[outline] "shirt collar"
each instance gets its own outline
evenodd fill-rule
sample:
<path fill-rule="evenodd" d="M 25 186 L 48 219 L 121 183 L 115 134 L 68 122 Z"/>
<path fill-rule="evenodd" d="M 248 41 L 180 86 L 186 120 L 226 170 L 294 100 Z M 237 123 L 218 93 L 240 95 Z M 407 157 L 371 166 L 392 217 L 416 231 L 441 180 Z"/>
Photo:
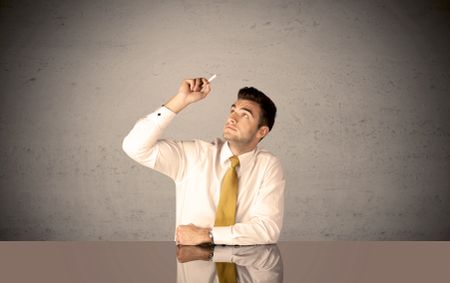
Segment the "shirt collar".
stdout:
<path fill-rule="evenodd" d="M 223 144 L 220 156 L 220 161 L 223 166 L 225 166 L 228 161 L 229 163 L 228 159 L 233 156 L 233 154 L 230 149 L 228 141 L 227 141 Z M 251 151 L 247 152 L 238 156 L 240 164 L 239 166 L 242 167 L 246 167 L 246 166 L 251 160 L 255 154 L 257 150 L 257 147 Z"/>

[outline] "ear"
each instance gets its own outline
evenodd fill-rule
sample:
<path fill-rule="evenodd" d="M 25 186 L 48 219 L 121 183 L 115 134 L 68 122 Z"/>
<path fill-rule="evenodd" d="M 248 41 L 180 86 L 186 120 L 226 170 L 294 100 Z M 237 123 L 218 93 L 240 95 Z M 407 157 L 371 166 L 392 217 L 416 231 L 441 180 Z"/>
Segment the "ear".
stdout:
<path fill-rule="evenodd" d="M 259 140 L 260 140 L 266 136 L 269 132 L 270 131 L 268 127 L 269 126 L 262 126 L 258 129 L 257 136 Z"/>

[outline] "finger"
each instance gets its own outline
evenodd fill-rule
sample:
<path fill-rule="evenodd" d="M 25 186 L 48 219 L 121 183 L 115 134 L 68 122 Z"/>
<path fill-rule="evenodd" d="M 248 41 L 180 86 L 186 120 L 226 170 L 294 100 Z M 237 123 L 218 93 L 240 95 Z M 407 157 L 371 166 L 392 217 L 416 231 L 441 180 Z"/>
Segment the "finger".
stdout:
<path fill-rule="evenodd" d="M 208 80 L 204 78 L 199 79 L 201 80 L 201 83 L 202 89 L 207 85 L 209 84 Z"/>
<path fill-rule="evenodd" d="M 202 91 L 201 90 L 203 87 L 203 83 L 202 78 L 198 78 L 197 81 L 198 79 L 198 91 Z"/>
<path fill-rule="evenodd" d="M 201 91 L 201 92 L 205 97 L 210 93 L 211 89 L 209 85 L 208 86 L 204 86 Z"/>
<path fill-rule="evenodd" d="M 203 85 L 201 92 L 208 94 L 211 90 L 211 86 L 209 82 L 207 81 L 206 80 L 206 84 Z"/>
<path fill-rule="evenodd" d="M 195 79 L 194 91 L 199 91 L 200 89 L 201 84 L 201 80 L 198 78 Z"/>
<path fill-rule="evenodd" d="M 194 80 L 192 79 L 188 79 L 186 81 L 185 79 L 185 83 L 188 85 L 190 91 L 193 91 L 194 84 Z"/>
<path fill-rule="evenodd" d="M 194 79 L 193 82 L 192 87 L 192 91 L 195 92 L 196 91 L 197 83 L 197 79 Z"/>

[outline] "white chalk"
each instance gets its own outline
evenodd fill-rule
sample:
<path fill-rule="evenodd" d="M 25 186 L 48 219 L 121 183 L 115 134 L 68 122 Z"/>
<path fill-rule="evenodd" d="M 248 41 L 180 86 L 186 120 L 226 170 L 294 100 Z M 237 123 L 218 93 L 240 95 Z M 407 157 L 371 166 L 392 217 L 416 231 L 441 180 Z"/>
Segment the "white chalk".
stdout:
<path fill-rule="evenodd" d="M 210 82 L 215 79 L 217 75 L 215 74 L 209 78 L 208 81 L 209 82 Z"/>

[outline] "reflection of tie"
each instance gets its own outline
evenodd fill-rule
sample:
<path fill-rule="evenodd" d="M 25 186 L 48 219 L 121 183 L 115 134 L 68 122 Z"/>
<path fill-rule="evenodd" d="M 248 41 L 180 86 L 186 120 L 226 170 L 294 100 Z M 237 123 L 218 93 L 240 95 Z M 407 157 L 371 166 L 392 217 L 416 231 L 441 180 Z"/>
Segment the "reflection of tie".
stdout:
<path fill-rule="evenodd" d="M 238 177 L 236 172 L 236 168 L 239 164 L 239 160 L 237 156 L 230 157 L 231 165 L 227 172 L 225 174 L 223 178 L 221 187 L 219 203 L 216 212 L 215 226 L 230 226 L 236 224 L 236 207 L 238 191 Z"/>
<path fill-rule="evenodd" d="M 216 264 L 216 272 L 220 283 L 236 283 L 237 274 L 236 267 L 235 263 L 225 262 L 219 262 L 217 263 Z"/>

